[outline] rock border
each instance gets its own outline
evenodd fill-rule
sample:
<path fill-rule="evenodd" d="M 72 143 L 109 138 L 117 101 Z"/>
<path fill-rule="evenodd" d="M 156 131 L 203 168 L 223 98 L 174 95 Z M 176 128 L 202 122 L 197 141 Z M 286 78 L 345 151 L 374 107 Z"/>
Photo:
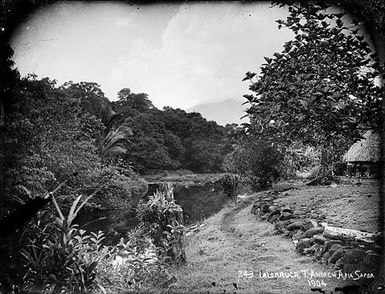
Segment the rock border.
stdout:
<path fill-rule="evenodd" d="M 300 254 L 313 256 L 318 262 L 331 266 L 336 270 L 341 270 L 346 273 L 353 273 L 356 271 L 363 273 L 377 273 L 378 266 L 381 259 L 382 248 L 380 245 L 380 234 L 371 234 L 359 231 L 333 227 L 328 226 L 325 222 L 326 216 L 313 211 L 309 214 L 302 214 L 297 213 L 290 207 L 285 206 L 279 203 L 278 199 L 287 196 L 288 192 L 281 193 L 276 191 L 269 191 L 260 195 L 258 199 L 254 201 L 251 212 L 262 220 L 267 221 L 274 224 L 275 233 L 291 238 L 295 246 L 295 250 Z"/>

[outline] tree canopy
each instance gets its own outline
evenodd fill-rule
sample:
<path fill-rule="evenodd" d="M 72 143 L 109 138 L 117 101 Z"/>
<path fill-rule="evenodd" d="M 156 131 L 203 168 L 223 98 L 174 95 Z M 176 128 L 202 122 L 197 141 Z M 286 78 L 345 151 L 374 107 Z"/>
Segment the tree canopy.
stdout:
<path fill-rule="evenodd" d="M 40 197 L 52 190 L 57 184 L 64 180 L 68 180 L 66 185 L 61 192 L 60 201 L 69 201 L 76 195 L 89 195 L 96 192 L 94 203 L 103 207 L 120 206 L 124 203 L 131 205 L 146 189 L 144 182 L 132 173 L 127 176 L 120 173 L 114 167 L 103 162 L 98 149 L 99 142 L 105 128 L 100 119 L 88 112 L 79 101 L 79 97 L 86 97 L 89 92 L 80 84 L 73 84 L 69 87 L 57 87 L 55 82 L 47 78 L 39 80 L 34 76 L 29 76 L 17 82 L 14 86 L 14 100 L 10 107 L 10 113 L 6 116 L 4 128 L 6 140 L 4 145 L 5 153 L 5 169 L 4 173 L 5 195 L 0 199 L 8 204 L 10 199 L 17 199 L 22 202 L 29 198 Z M 95 83 L 94 88 L 99 88 Z M 77 172 L 77 176 L 72 175 Z"/>
<path fill-rule="evenodd" d="M 265 57 L 266 62 L 261 67 L 259 77 L 249 72 L 244 80 L 251 80 L 250 90 L 254 93 L 244 95 L 251 105 L 247 112 L 252 123 L 247 126 L 249 134 L 260 140 L 267 140 L 284 150 L 294 143 L 299 141 L 307 145 L 314 146 L 323 150 L 322 162 L 331 162 L 352 142 L 360 138 L 363 130 L 370 128 L 377 129 L 381 127 L 381 107 L 383 91 L 375 82 L 383 73 L 383 69 L 365 37 L 361 35 L 355 23 L 347 24 L 343 13 L 331 12 L 323 2 L 319 1 L 315 3 L 303 3 L 293 4 L 288 7 L 290 14 L 286 20 L 277 20 L 278 28 L 286 27 L 295 33 L 295 38 L 285 43 L 283 50 L 270 57 Z"/>
<path fill-rule="evenodd" d="M 215 172 L 222 171 L 222 165 L 225 155 L 232 150 L 232 141 L 225 127 L 220 126 L 212 121 L 208 121 L 198 113 L 187 113 L 183 110 L 166 107 L 162 110 L 155 108 L 149 99 L 147 94 L 142 93 L 138 94 L 132 93 L 130 89 L 126 88 L 119 92 L 119 100 L 111 103 L 113 109 L 115 113 L 109 128 L 113 130 L 123 125 L 127 126 L 132 130 L 133 134 L 125 144 L 125 151 L 121 158 L 137 171 L 142 172 L 153 169 L 172 170 L 183 168 L 198 172 Z"/>

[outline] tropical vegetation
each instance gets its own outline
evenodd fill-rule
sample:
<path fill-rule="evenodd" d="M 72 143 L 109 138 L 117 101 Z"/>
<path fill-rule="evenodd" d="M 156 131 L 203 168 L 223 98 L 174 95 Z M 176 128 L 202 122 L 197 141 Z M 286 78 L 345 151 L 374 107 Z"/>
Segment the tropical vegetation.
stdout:
<path fill-rule="evenodd" d="M 382 105 L 384 94 L 381 84 L 385 69 L 355 20 L 351 23 L 344 13 L 337 12 L 321 1 L 290 3 L 288 19 L 277 21 L 279 29 L 286 28 L 294 32 L 294 39 L 285 43 L 282 50 L 265 59 L 258 73 L 247 72 L 244 81 L 250 82 L 250 93 L 245 95 L 250 124 L 221 126 L 204 118 L 201 114 L 168 107 L 157 109 L 147 93 L 134 93 L 127 87 L 118 92 L 118 101 L 109 102 L 97 82 L 68 82 L 60 85 L 54 80 L 33 75 L 22 77 L 13 65 L 11 48 L 1 42 L 1 107 L 0 120 L 1 136 L 0 219 L 5 226 L 10 216 L 24 208 L 38 211 L 10 234 L 0 227 L 0 291 L 12 293 L 118 293 L 146 293 L 157 287 L 165 290 L 174 280 L 169 268 L 189 264 L 185 254 L 183 208 L 175 202 L 172 186 L 167 186 L 148 196 L 148 184 L 142 176 L 161 171 L 185 170 L 197 173 L 226 173 L 219 182 L 228 199 L 233 199 L 241 185 L 247 184 L 255 191 L 267 189 L 277 180 L 292 177 L 300 167 L 321 165 L 319 183 L 324 184 L 336 180 L 334 173 L 343 153 L 369 129 L 380 131 L 383 122 Z M 107 233 L 87 231 L 78 224 L 80 213 L 120 208 L 135 212 L 138 225 L 117 242 L 106 242 Z"/>
<path fill-rule="evenodd" d="M 384 94 L 380 84 L 385 70 L 358 26 L 358 22 L 354 20 L 350 23 L 345 17 L 345 12 L 334 12 L 322 1 L 308 3 L 303 2 L 290 4 L 288 8 L 290 14 L 286 20 L 277 20 L 278 28 L 287 28 L 294 33 L 295 38 L 285 43 L 281 52 L 274 53 L 272 57 L 265 57 L 265 63 L 261 66 L 259 75 L 249 71 L 244 79 L 251 82 L 250 89 L 252 93 L 244 95 L 250 105 L 247 111 L 251 123 L 245 126 L 246 136 L 269 146 L 284 154 L 291 152 L 293 145 L 300 144 L 316 148 L 320 153 L 320 163 L 322 167 L 322 178 L 332 177 L 333 163 L 338 161 L 350 145 L 362 137 L 363 132 L 369 129 L 378 130 L 382 127 L 382 103 Z"/>

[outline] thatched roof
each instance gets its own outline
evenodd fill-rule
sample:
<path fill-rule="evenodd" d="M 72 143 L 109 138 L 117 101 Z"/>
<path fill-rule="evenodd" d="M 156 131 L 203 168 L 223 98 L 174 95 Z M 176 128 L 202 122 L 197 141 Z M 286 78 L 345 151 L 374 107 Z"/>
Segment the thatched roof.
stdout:
<path fill-rule="evenodd" d="M 380 162 L 380 136 L 372 131 L 368 131 L 362 136 L 365 138 L 353 144 L 344 156 L 343 160 L 347 162 Z"/>

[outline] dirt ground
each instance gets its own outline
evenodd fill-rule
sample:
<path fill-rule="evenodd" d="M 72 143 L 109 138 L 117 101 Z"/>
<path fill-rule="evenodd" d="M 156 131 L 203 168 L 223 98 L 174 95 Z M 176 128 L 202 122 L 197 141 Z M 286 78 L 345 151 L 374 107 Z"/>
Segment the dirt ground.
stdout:
<path fill-rule="evenodd" d="M 381 230 L 379 218 L 380 194 L 380 183 L 372 179 L 356 179 L 342 178 L 339 185 L 309 187 L 305 185 L 305 182 L 298 182 L 294 183 L 295 189 L 283 193 L 279 200 L 283 204 L 288 206 L 301 213 L 316 216 L 321 213 L 326 216 L 326 222 L 330 225 L 351 229 L 355 229 L 370 232 L 376 232 Z"/>
<path fill-rule="evenodd" d="M 336 273 L 334 269 L 316 262 L 312 257 L 300 255 L 294 251 L 294 246 L 291 240 L 282 236 L 273 234 L 274 228 L 272 224 L 259 220 L 251 212 L 252 198 L 259 196 L 255 193 L 247 202 L 239 203 L 231 203 L 218 213 L 204 221 L 199 231 L 187 236 L 187 265 L 174 270 L 176 281 L 166 293 L 315 293 L 316 288 L 321 288 L 327 293 L 343 293 L 334 290 L 337 288 L 357 283 L 350 278 L 344 280 L 343 276 L 338 275 L 334 277 L 317 277 L 313 275 L 327 276 L 331 273 Z M 324 213 L 328 224 L 338 225 L 345 228 L 360 229 L 370 231 L 376 231 L 378 227 L 378 185 L 375 181 L 365 180 L 359 186 L 354 182 L 346 182 L 337 186 L 329 187 L 307 187 L 301 182 L 294 183 L 296 188 L 282 193 L 279 200 L 296 210 L 301 208 L 304 213 Z"/>

